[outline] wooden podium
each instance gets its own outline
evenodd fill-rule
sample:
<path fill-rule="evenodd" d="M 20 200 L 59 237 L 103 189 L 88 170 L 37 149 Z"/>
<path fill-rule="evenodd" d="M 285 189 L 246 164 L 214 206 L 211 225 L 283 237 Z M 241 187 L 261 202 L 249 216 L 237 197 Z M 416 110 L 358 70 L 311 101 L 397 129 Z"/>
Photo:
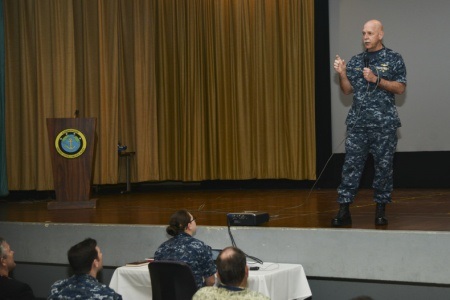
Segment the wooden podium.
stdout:
<path fill-rule="evenodd" d="M 51 157 L 56 201 L 48 202 L 47 209 L 69 209 L 92 208 L 96 208 L 96 199 L 90 199 L 95 136 L 96 118 L 47 118 L 47 126 Z"/>

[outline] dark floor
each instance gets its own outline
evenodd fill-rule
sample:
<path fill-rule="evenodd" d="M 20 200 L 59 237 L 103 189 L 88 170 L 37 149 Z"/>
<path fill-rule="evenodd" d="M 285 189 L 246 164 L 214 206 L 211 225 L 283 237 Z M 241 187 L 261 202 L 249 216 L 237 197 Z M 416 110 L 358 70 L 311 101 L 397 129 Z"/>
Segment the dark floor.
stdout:
<path fill-rule="evenodd" d="M 338 208 L 335 189 L 317 190 L 287 188 L 275 189 L 259 188 L 237 189 L 206 189 L 196 186 L 154 188 L 149 190 L 136 188 L 129 193 L 121 193 L 123 187 L 101 187 L 94 190 L 91 197 L 97 199 L 95 209 L 75 209 L 47 210 L 47 203 L 52 200 L 52 192 L 34 197 L 24 193 L 13 193 L 8 197 L 0 199 L 0 221 L 17 222 L 93 223 L 110 224 L 167 224 L 171 214 L 178 209 L 186 208 L 196 217 L 198 226 L 206 225 L 227 226 L 226 214 L 230 212 L 259 211 L 270 213 L 270 221 L 259 226 L 274 227 L 318 228 L 331 228 L 330 223 Z M 369 229 L 439 231 L 450 231 L 450 190 L 422 189 L 396 189 L 393 194 L 393 203 L 387 206 L 388 226 L 378 227 L 374 225 L 375 204 L 372 200 L 372 190 L 362 189 L 351 207 L 353 225 L 346 228 Z"/>

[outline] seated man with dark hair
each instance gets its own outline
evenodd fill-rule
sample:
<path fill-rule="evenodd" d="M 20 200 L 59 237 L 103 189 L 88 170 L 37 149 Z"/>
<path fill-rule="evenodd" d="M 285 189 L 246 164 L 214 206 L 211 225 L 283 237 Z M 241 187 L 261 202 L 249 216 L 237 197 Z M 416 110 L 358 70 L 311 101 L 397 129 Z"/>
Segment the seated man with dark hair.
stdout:
<path fill-rule="evenodd" d="M 57 281 L 52 286 L 48 299 L 115 299 L 122 299 L 122 296 L 118 294 L 106 285 L 99 282 L 96 278 L 97 274 L 103 267 L 102 253 L 97 245 L 96 240 L 89 238 L 71 247 L 68 252 L 68 259 L 75 275 L 67 279 Z"/>
<path fill-rule="evenodd" d="M 235 247 L 228 247 L 223 249 L 217 259 L 217 276 L 220 282 L 219 287 L 204 287 L 197 291 L 192 300 L 207 300 L 236 299 L 261 300 L 271 299 L 258 292 L 247 289 L 248 267 L 246 261 L 245 253 L 241 250 Z"/>
<path fill-rule="evenodd" d="M 29 285 L 9 277 L 9 273 L 15 268 L 16 264 L 14 260 L 14 251 L 10 247 L 10 245 L 4 239 L 0 237 L 0 299 L 19 299 L 24 300 L 31 299 L 35 299 L 33 292 Z"/>

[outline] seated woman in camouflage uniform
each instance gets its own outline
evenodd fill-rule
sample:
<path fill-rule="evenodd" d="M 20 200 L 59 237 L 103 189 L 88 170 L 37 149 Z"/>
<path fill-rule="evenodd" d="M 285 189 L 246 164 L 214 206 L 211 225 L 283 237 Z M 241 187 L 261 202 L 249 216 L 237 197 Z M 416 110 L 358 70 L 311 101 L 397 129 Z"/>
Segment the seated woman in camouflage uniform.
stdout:
<path fill-rule="evenodd" d="M 195 218 L 187 210 L 179 210 L 171 216 L 169 224 L 165 231 L 173 237 L 162 244 L 157 250 L 154 255 L 154 260 L 166 260 L 181 261 L 187 263 L 191 268 L 195 278 L 198 288 L 205 286 L 210 286 L 214 285 L 215 281 L 216 266 L 212 258 L 211 247 L 207 245 L 203 242 L 193 237 L 195 235 L 197 227 Z"/>

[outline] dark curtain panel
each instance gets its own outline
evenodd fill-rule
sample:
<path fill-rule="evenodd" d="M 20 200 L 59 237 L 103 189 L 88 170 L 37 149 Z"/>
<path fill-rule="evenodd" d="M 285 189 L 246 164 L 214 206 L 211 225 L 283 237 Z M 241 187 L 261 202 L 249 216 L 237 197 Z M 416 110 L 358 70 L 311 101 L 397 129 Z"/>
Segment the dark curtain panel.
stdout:
<path fill-rule="evenodd" d="M 6 159 L 5 120 L 5 59 L 4 36 L 4 29 L 3 6 L 3 2 L 4 1 L 0 0 L 0 196 L 8 195 L 8 185 L 7 176 Z"/>

